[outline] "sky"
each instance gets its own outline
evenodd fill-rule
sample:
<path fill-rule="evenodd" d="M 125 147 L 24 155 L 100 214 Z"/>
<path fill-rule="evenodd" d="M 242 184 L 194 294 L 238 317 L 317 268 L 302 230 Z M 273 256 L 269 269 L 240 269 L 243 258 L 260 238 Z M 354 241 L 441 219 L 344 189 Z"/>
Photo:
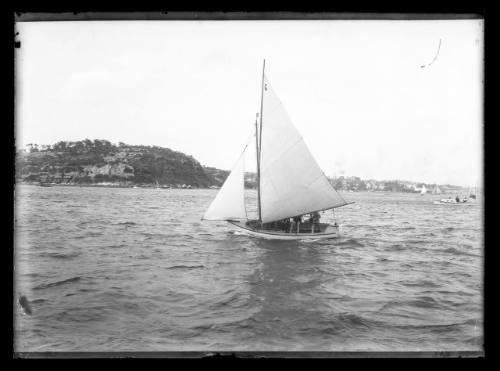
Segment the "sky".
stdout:
<path fill-rule="evenodd" d="M 390 180 L 396 179 L 430 183 L 480 186 L 482 174 L 483 82 L 483 20 L 400 21 L 396 20 L 325 20 L 321 21 L 122 21 L 22 22 L 15 25 L 22 48 L 16 49 L 16 144 L 19 149 L 29 143 L 52 144 L 62 140 L 106 139 L 114 143 L 163 146 L 191 155 L 203 165 L 226 169 L 232 168 L 254 128 L 255 116 L 259 111 L 263 59 L 266 58 L 266 75 L 323 171 L 328 176 L 358 176 L 364 179 Z M 256 162 L 249 159 L 246 170 L 254 171 Z"/>

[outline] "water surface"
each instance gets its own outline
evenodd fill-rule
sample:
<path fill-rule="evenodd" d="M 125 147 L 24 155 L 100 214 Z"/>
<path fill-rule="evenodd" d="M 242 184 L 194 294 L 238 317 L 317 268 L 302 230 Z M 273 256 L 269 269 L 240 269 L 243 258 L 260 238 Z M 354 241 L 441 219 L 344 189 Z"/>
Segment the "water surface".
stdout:
<path fill-rule="evenodd" d="M 336 216 L 342 227 L 343 237 L 333 240 L 306 242 L 274 241 L 245 236 L 223 222 L 200 221 L 202 214 L 216 194 L 216 190 L 186 190 L 79 187 L 41 187 L 20 184 L 16 187 L 15 296 L 26 295 L 33 313 L 26 315 L 18 304 L 15 308 L 15 351 L 152 351 L 200 350 L 407 351 L 453 351 L 482 350 L 482 280 L 483 264 L 482 211 L 479 200 L 470 205 L 433 205 L 431 195 L 387 193 L 345 193 L 345 198 L 356 203 L 337 209 Z M 255 191 L 247 191 L 250 214 L 255 208 Z M 322 221 L 333 220 L 330 211 L 323 214 Z"/>

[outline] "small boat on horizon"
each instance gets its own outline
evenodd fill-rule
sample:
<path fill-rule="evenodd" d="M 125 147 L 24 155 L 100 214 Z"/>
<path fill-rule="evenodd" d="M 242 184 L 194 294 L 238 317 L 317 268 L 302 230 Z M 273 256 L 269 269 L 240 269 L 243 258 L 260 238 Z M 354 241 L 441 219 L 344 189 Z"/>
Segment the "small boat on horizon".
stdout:
<path fill-rule="evenodd" d="M 478 198 L 477 197 L 477 186 L 476 188 L 475 186 L 473 191 L 470 187 L 468 194 L 469 192 L 469 198 L 474 199 Z"/>
<path fill-rule="evenodd" d="M 451 197 L 439 200 L 436 200 L 432 202 L 435 204 L 463 204 L 468 202 L 468 198 L 466 197 L 461 198 L 457 196 L 455 198 Z"/>
<path fill-rule="evenodd" d="M 437 184 L 436 184 L 432 192 L 432 195 L 437 195 L 442 193 L 440 189 Z"/>
<path fill-rule="evenodd" d="M 224 220 L 246 234 L 269 239 L 289 240 L 334 238 L 340 235 L 339 224 L 319 223 L 320 212 L 351 204 L 345 200 L 333 187 L 311 154 L 302 137 L 293 124 L 281 102 L 273 90 L 265 74 L 265 61 L 264 59 L 261 92 L 260 122 L 255 121 L 255 134 L 257 173 L 257 219 L 248 219 L 244 196 L 244 155 L 248 147 L 247 143 L 231 172 L 203 216 L 202 220 Z M 310 214 L 309 220 L 303 221 L 302 216 Z"/>

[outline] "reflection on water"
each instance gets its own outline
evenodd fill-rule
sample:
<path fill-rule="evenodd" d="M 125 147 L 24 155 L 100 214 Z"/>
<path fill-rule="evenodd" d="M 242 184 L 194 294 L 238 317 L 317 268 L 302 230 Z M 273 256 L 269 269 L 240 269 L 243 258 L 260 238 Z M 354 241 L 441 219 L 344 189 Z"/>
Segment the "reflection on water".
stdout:
<path fill-rule="evenodd" d="M 253 335 L 254 339 L 265 339 L 266 346 L 283 348 L 285 342 L 288 347 L 299 346 L 302 344 L 294 344 L 297 335 L 304 331 L 310 331 L 310 323 L 321 317 L 322 308 L 327 304 L 320 298 L 314 295 L 321 282 L 321 271 L 325 264 L 321 256 L 323 251 L 307 246 L 303 246 L 298 242 L 260 240 L 254 239 L 254 244 L 260 251 L 258 267 L 248 279 L 250 283 L 250 295 L 260 303 L 260 310 L 251 317 Z"/>

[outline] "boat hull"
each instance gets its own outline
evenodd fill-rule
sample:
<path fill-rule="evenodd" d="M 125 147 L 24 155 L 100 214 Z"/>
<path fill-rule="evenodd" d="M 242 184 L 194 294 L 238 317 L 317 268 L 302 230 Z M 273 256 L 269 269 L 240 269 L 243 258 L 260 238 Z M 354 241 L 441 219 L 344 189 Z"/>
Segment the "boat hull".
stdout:
<path fill-rule="evenodd" d="M 246 221 L 238 221 L 232 220 L 227 222 L 238 228 L 242 232 L 251 236 L 263 238 L 267 239 L 280 240 L 315 240 L 337 238 L 340 236 L 340 230 L 339 226 L 335 225 L 328 225 L 323 232 L 315 233 L 303 233 L 305 232 L 297 233 L 290 233 L 278 231 L 266 230 L 259 230 L 251 228 L 246 225 Z"/>
<path fill-rule="evenodd" d="M 461 202 L 463 201 L 458 202 L 453 199 L 446 199 L 442 200 L 437 200 L 433 201 L 433 204 L 440 205 L 469 205 L 472 203 L 465 202 Z"/>

